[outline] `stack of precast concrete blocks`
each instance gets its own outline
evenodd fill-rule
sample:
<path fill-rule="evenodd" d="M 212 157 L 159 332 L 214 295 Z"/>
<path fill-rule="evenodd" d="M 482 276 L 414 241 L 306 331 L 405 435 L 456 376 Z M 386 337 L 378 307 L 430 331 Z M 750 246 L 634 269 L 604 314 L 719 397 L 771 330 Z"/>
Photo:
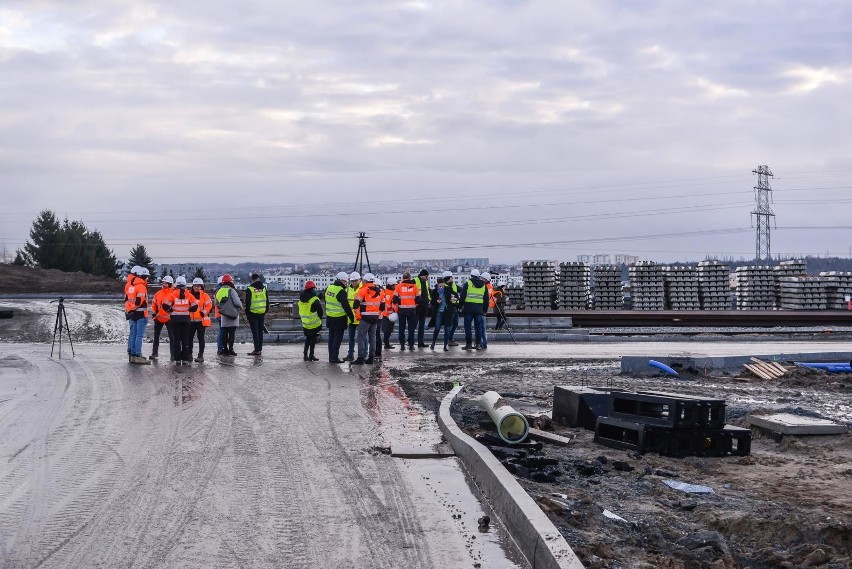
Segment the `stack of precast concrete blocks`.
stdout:
<path fill-rule="evenodd" d="M 673 310 L 700 310 L 698 272 L 695 266 L 666 266 L 664 272 L 665 302 L 666 309 Z"/>
<path fill-rule="evenodd" d="M 665 297 L 664 274 L 663 266 L 649 261 L 644 261 L 629 266 L 628 270 L 632 288 L 632 310 L 663 310 L 665 306 Z"/>
<path fill-rule="evenodd" d="M 727 310 L 731 309 L 730 290 L 730 266 L 718 260 L 701 261 L 697 268 L 699 291 L 699 297 L 702 310 Z"/>
<path fill-rule="evenodd" d="M 525 308 L 529 310 L 547 310 L 552 309 L 552 303 L 557 291 L 557 278 L 556 263 L 552 261 L 523 261 L 522 266 L 522 272 L 524 284 L 524 300 Z"/>
<path fill-rule="evenodd" d="M 848 302 L 845 297 L 852 297 L 852 272 L 842 272 L 833 271 L 829 272 L 821 272 L 820 277 L 825 286 L 827 309 L 834 310 L 848 310 Z"/>
<path fill-rule="evenodd" d="M 775 279 L 772 266 L 742 266 L 737 268 L 735 272 L 737 281 L 737 309 L 742 310 L 772 310 L 775 306 Z"/>
<path fill-rule="evenodd" d="M 825 310 L 827 306 L 827 296 L 823 278 L 819 276 L 786 277 L 779 278 L 780 300 L 780 308 L 791 310 Z"/>
<path fill-rule="evenodd" d="M 777 265 L 773 267 L 773 274 L 775 278 L 775 307 L 780 309 L 782 301 L 781 279 L 785 277 L 803 277 L 807 275 L 806 263 L 801 260 L 789 260 L 781 262 Z"/>
<path fill-rule="evenodd" d="M 621 267 L 617 265 L 600 265 L 593 267 L 592 271 L 594 291 L 593 300 L 593 308 L 596 310 L 623 310 L 624 304 L 622 286 L 622 278 Z"/>
<path fill-rule="evenodd" d="M 563 310 L 585 310 L 589 308 L 590 281 L 590 269 L 585 263 L 579 262 L 564 262 L 559 265 L 560 269 L 559 288 L 559 307 Z"/>

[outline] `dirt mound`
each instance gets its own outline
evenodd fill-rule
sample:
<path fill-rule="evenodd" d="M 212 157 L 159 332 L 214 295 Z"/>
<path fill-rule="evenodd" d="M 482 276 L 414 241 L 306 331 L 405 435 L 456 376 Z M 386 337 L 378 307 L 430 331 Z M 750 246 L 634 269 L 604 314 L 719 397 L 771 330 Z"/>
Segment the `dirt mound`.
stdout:
<path fill-rule="evenodd" d="M 68 273 L 54 269 L 50 270 L 6 264 L 0 264 L 0 293 L 9 294 L 36 293 L 92 294 L 107 293 L 121 294 L 123 286 L 117 279 L 99 276 L 95 276 L 81 272 Z"/>

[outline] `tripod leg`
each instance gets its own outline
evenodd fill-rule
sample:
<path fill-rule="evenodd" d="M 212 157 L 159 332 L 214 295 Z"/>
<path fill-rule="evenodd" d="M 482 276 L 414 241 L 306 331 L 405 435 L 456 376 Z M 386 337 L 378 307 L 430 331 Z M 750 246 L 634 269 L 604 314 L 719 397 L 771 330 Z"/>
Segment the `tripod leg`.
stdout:
<path fill-rule="evenodd" d="M 70 345 L 72 350 L 72 357 L 75 357 L 75 354 L 70 330 L 70 326 L 68 325 L 67 316 L 64 306 L 63 305 L 62 310 L 63 318 L 64 316 L 65 327 L 67 331 Z M 61 340 L 61 334 L 60 337 Z"/>
<path fill-rule="evenodd" d="M 51 348 L 51 353 L 50 357 L 52 358 L 53 356 L 56 339 L 56 334 L 61 322 L 60 317 L 59 309 L 57 309 L 57 314 L 55 322 L 53 337 L 53 340 Z M 61 336 L 60 338 L 60 354 L 61 352 Z"/>

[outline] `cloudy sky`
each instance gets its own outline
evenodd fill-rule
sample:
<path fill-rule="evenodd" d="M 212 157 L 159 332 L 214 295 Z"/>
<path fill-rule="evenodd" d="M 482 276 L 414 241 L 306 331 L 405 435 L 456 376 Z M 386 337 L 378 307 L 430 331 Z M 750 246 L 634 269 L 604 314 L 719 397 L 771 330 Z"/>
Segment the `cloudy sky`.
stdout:
<path fill-rule="evenodd" d="M 5 0 L 0 5 L 0 245 L 11 251 L 25 242 L 32 219 L 44 207 L 100 230 L 120 258 L 141 241 L 157 260 L 296 261 L 354 258 L 357 231 L 367 231 L 372 259 L 487 256 L 497 261 L 532 259 L 572 260 L 583 253 L 622 252 L 658 260 L 697 259 L 710 255 L 753 256 L 754 167 L 765 163 L 772 169 L 777 227 L 772 236 L 773 254 L 852 254 L 852 4 L 846 0 L 798 2 L 716 0 L 712 2 L 522 0 L 365 2 L 250 0 L 241 2 Z"/>

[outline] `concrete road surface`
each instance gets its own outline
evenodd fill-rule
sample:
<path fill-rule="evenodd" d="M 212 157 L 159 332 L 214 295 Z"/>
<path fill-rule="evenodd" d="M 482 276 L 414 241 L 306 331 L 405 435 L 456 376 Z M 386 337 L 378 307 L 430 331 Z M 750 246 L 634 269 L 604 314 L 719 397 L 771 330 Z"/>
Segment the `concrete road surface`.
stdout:
<path fill-rule="evenodd" d="M 0 343 L 0 567 L 262 567 L 443 568 L 520 566 L 502 533 L 479 534 L 475 519 L 485 511 L 465 483 L 455 459 L 426 461 L 395 459 L 374 449 L 388 444 L 381 425 L 402 432 L 413 423 L 428 434 L 427 422 L 386 376 L 370 378 L 324 362 L 305 364 L 297 349 L 272 350 L 260 361 L 242 356 L 229 366 L 216 361 L 185 368 L 168 365 L 129 366 L 122 345 L 78 345 L 75 359 L 50 360 L 48 346 Z"/>

